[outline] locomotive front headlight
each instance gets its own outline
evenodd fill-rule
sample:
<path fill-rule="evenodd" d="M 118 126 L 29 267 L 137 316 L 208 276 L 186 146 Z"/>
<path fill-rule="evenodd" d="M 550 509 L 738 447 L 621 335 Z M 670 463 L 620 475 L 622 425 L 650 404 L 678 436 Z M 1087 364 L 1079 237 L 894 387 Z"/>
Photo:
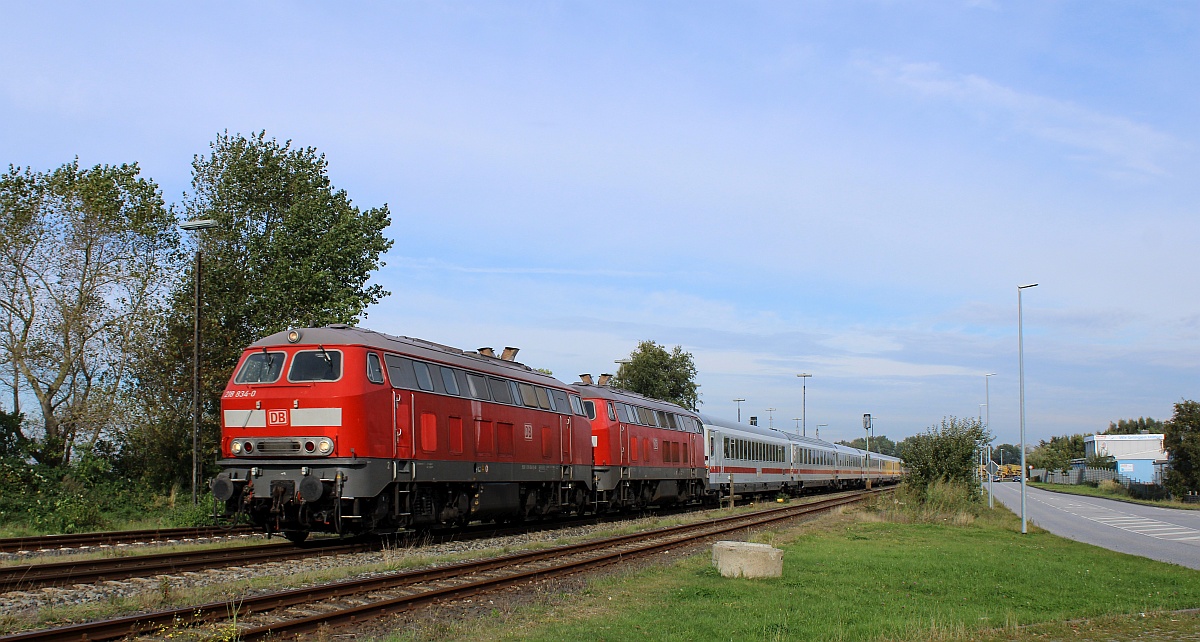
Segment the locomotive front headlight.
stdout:
<path fill-rule="evenodd" d="M 287 340 L 291 343 L 296 343 L 300 340 L 301 334 L 298 330 L 290 330 L 287 336 Z"/>
<path fill-rule="evenodd" d="M 323 455 L 328 454 L 332 452 L 333 446 L 332 440 L 326 437 L 320 439 L 317 445 L 318 452 Z"/>
<path fill-rule="evenodd" d="M 242 446 L 241 442 L 235 440 L 231 444 L 231 452 L 235 455 L 241 454 L 242 450 Z"/>

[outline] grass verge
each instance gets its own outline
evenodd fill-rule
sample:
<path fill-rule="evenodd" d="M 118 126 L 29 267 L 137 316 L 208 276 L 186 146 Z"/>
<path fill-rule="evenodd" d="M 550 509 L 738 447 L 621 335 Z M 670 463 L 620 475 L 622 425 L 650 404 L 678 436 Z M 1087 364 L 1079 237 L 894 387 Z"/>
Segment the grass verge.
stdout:
<path fill-rule="evenodd" d="M 1111 499 L 1158 507 L 1191 510 L 1200 510 L 1200 504 L 1190 504 L 1173 500 L 1152 500 L 1133 498 L 1118 484 L 1104 485 L 1095 487 L 1087 485 L 1057 484 L 1038 482 L 1028 482 L 1029 486 L 1046 490 L 1071 494 Z"/>
<path fill-rule="evenodd" d="M 1022 537 L 1016 517 L 1006 510 L 979 510 L 974 519 L 955 519 L 950 513 L 919 522 L 899 523 L 890 519 L 891 508 L 885 505 L 757 536 L 784 550 L 784 577 L 770 580 L 725 579 L 711 567 L 708 549 L 665 567 L 651 567 L 590 581 L 580 593 L 555 596 L 508 612 L 498 609 L 483 618 L 397 634 L 392 640 L 458 639 L 485 640 L 922 640 L 1075 638 L 1119 624 L 1140 633 L 1164 624 L 1194 632 L 1199 621 L 1193 616 L 1161 615 L 1166 612 L 1200 606 L 1200 572 L 1077 543 L 1036 529 Z"/>

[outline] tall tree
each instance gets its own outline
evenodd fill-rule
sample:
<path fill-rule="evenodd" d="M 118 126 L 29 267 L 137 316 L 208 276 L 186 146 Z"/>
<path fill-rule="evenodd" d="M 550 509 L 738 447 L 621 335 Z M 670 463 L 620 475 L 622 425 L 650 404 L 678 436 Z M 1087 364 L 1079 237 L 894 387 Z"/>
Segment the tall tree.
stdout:
<path fill-rule="evenodd" d="M 693 410 L 698 408 L 700 396 L 695 378 L 697 373 L 692 354 L 684 351 L 677 345 L 669 353 L 665 347 L 651 340 L 640 341 L 637 347 L 621 365 L 611 383 L 615 387 L 632 391 L 653 398 L 672 402 Z"/>
<path fill-rule="evenodd" d="M 1043 440 L 1027 455 L 1027 462 L 1034 467 L 1052 470 L 1069 471 L 1072 459 L 1082 459 L 1085 455 L 1084 434 L 1053 436 L 1049 441 Z"/>
<path fill-rule="evenodd" d="M 993 460 L 997 465 L 1004 464 L 1020 464 L 1020 446 L 1013 444 L 1000 444 L 993 448 L 991 455 Z"/>
<path fill-rule="evenodd" d="M 1192 493 L 1200 492 L 1200 402 L 1185 400 L 1175 404 L 1173 418 L 1165 423 L 1164 448 L 1170 453 L 1170 465 L 1164 481 L 1168 489 L 1176 496 Z"/>
<path fill-rule="evenodd" d="M 121 421 L 116 398 L 128 378 L 127 364 L 133 336 L 160 297 L 179 245 L 175 222 L 154 182 L 140 177 L 137 164 L 80 168 L 77 160 L 48 173 L 12 167 L 0 177 L 0 352 L 6 354 L 7 383 L 13 392 L 14 414 L 23 414 L 19 402 L 26 393 L 38 402 L 40 434 L 31 453 L 39 462 L 66 465 L 77 442 L 94 445 L 103 432 Z"/>
<path fill-rule="evenodd" d="M 182 212 L 186 219 L 212 219 L 217 226 L 194 234 L 191 240 L 202 251 L 201 290 L 201 400 L 206 420 L 202 428 L 207 450 L 215 441 L 220 395 L 243 348 L 263 336 L 293 326 L 357 323 L 364 310 L 388 294 L 380 285 L 367 283 L 393 242 L 383 235 L 391 220 L 387 205 L 363 210 L 354 205 L 346 192 L 331 185 L 326 158 L 311 147 L 294 147 L 290 141 L 281 143 L 261 132 L 247 136 L 222 133 L 210 144 L 210 154 L 195 156 L 191 191 L 183 199 Z M 194 269 L 174 293 L 168 317 L 161 330 L 167 340 L 162 347 L 143 355 L 140 369 L 148 398 L 158 401 L 147 412 L 150 423 L 140 439 L 160 444 L 160 448 L 190 447 L 190 439 L 162 439 L 188 424 L 186 405 L 175 402 L 181 397 L 190 398 L 191 378 Z M 175 476 L 185 481 L 189 475 L 182 465 Z"/>
<path fill-rule="evenodd" d="M 1114 423 L 1110 421 L 1109 428 L 1103 433 L 1109 435 L 1125 435 L 1142 434 L 1142 432 L 1158 434 L 1163 432 L 1163 422 L 1152 419 L 1154 418 L 1140 417 L 1137 419 L 1121 419 Z"/>

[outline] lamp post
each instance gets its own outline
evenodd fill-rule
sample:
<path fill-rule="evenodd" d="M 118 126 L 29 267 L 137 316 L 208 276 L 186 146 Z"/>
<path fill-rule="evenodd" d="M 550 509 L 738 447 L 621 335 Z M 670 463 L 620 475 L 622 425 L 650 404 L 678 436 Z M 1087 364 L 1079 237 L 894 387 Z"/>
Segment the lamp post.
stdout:
<path fill-rule="evenodd" d="M 870 480 L 869 476 L 870 466 L 870 452 L 869 448 L 870 444 L 870 433 L 872 426 L 872 419 L 870 413 L 865 413 L 863 416 L 863 424 L 865 435 L 866 449 L 865 462 L 865 466 L 867 473 L 867 478 L 865 482 L 866 489 L 870 489 Z"/>
<path fill-rule="evenodd" d="M 818 424 L 817 427 L 816 436 L 819 440 L 819 428 L 822 427 L 826 427 L 829 425 L 827 424 Z"/>
<path fill-rule="evenodd" d="M 193 505 L 198 504 L 199 451 L 199 423 L 200 417 L 199 384 L 200 360 L 199 352 L 200 338 L 200 284 L 202 272 L 202 261 L 199 240 L 197 240 L 193 270 L 194 288 L 193 370 L 192 421 L 192 463 L 191 486 Z M 217 227 L 217 221 L 210 219 L 197 219 L 180 223 L 179 227 L 186 231 L 196 232 Z"/>
<path fill-rule="evenodd" d="M 985 430 L 990 431 L 990 392 L 988 384 L 990 376 L 994 376 L 998 373 L 989 373 L 985 375 L 985 395 L 986 417 Z M 989 471 L 988 485 L 989 499 L 989 508 L 994 508 L 994 500 L 992 483 L 994 475 Z M 990 446 L 988 452 L 988 463 L 992 464 L 991 451 Z"/>
<path fill-rule="evenodd" d="M 802 379 L 802 435 L 806 433 L 806 379 L 812 377 L 812 375 L 808 373 L 801 373 L 796 375 L 798 377 Z"/>
<path fill-rule="evenodd" d="M 732 400 L 737 404 L 737 420 L 739 424 L 741 420 L 740 409 L 740 403 L 747 400 L 743 398 L 736 398 Z"/>
<path fill-rule="evenodd" d="M 1037 287 L 1037 283 L 1018 286 L 1019 346 L 1020 409 L 1021 473 L 1021 534 L 1027 534 L 1027 516 L 1026 507 L 1027 503 L 1026 460 L 1025 429 L 1024 373 L 1023 368 L 1023 320 L 1022 291 L 1028 288 Z"/>
<path fill-rule="evenodd" d="M 768 411 L 769 415 L 769 428 L 773 428 L 773 412 L 778 409 L 771 407 L 773 408 L 767 408 L 766 411 Z"/>

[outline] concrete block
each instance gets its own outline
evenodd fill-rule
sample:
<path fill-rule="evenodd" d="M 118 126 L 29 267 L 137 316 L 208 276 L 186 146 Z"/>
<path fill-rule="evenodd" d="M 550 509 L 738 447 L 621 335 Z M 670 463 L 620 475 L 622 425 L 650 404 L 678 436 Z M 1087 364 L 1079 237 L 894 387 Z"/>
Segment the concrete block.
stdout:
<path fill-rule="evenodd" d="M 724 577 L 743 577 L 748 578 L 781 577 L 783 567 L 782 550 L 763 544 L 732 541 L 721 541 L 713 544 L 713 564 Z"/>

